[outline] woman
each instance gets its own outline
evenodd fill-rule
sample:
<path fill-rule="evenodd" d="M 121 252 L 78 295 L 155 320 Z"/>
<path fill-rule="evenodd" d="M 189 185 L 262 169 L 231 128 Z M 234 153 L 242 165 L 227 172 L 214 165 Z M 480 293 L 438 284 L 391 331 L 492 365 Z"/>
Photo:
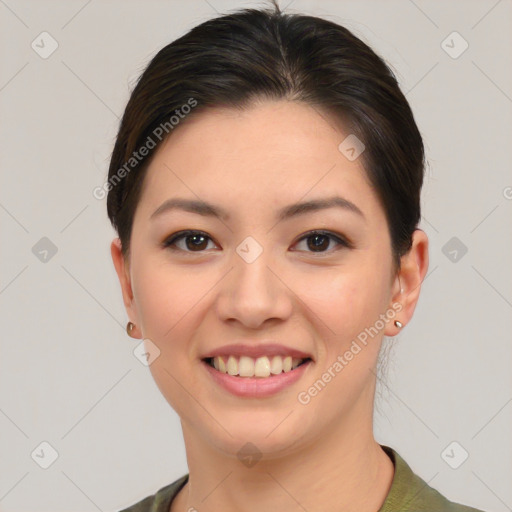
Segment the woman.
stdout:
<path fill-rule="evenodd" d="M 383 336 L 396 336 L 412 318 L 428 266 L 428 238 L 418 226 L 425 150 L 412 113 L 390 69 L 369 47 L 343 27 L 315 17 L 283 14 L 276 5 L 274 11 L 246 10 L 205 22 L 161 50 L 148 65 L 131 95 L 118 134 L 109 169 L 108 215 L 119 236 L 112 242 L 111 250 L 129 320 L 128 335 L 144 340 L 145 357 L 160 391 L 181 418 L 189 473 L 130 507 L 124 512 L 248 510 L 396 512 L 401 511 L 476 511 L 448 500 L 418 477 L 394 449 L 376 442 L 372 428 L 377 364 Z"/>

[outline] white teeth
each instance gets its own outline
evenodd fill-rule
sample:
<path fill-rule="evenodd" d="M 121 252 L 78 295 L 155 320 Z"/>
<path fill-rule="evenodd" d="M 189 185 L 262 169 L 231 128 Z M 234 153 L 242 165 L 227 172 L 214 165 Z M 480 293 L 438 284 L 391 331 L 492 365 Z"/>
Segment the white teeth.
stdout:
<path fill-rule="evenodd" d="M 231 356 L 229 356 L 227 364 L 227 373 L 231 375 L 237 375 L 238 373 L 238 362 L 235 357 Z"/>
<path fill-rule="evenodd" d="M 269 377 L 270 375 L 270 362 L 268 358 L 269 357 L 264 356 L 257 359 L 254 365 L 254 375 L 257 377 Z"/>
<path fill-rule="evenodd" d="M 249 377 L 254 376 L 254 372 L 255 366 L 254 361 L 252 358 L 245 356 L 241 356 L 238 365 L 238 372 L 241 377 Z"/>
<path fill-rule="evenodd" d="M 274 356 L 272 359 L 271 366 L 271 373 L 274 374 L 278 374 L 282 373 L 283 367 L 283 362 L 282 357 L 278 356 Z"/>
<path fill-rule="evenodd" d="M 244 356 L 238 358 L 234 356 L 225 357 L 218 356 L 213 358 L 212 364 L 214 368 L 223 373 L 227 373 L 233 376 L 239 375 L 241 377 L 268 377 L 272 375 L 277 375 L 283 372 L 288 372 L 300 365 L 303 359 L 290 356 L 283 357 L 281 356 L 274 356 L 270 358 L 266 356 L 255 358 Z"/>

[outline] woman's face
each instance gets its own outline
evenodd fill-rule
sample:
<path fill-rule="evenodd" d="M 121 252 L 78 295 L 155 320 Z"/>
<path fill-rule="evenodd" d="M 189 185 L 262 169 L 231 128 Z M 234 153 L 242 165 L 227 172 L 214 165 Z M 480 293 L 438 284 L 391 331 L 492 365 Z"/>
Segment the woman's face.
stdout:
<path fill-rule="evenodd" d="M 393 273 L 391 244 L 384 211 L 367 179 L 360 158 L 350 159 L 338 147 L 350 133 L 343 133 L 312 107 L 300 103 L 267 101 L 240 112 L 229 109 L 211 109 L 183 122 L 158 150 L 149 167 L 134 220 L 129 264 L 120 271 L 127 309 L 149 351 L 161 351 L 149 367 L 160 390 L 179 415 L 187 435 L 197 437 L 231 456 L 249 441 L 269 456 L 287 453 L 341 428 L 345 433 L 371 431 L 376 362 L 383 334 L 396 333 L 392 320 L 401 316 L 392 308 L 399 284 Z M 250 378 L 223 374 L 203 360 L 207 356 L 222 353 L 226 362 L 231 351 L 235 362 L 246 353 L 242 366 L 250 375 L 253 363 L 263 375 L 268 368 L 265 355 L 277 373 L 280 361 L 275 354 L 308 356 L 311 360 L 286 374 Z M 167 200 L 178 199 L 206 202 L 226 216 L 195 213 L 176 207 L 157 211 Z M 337 198 L 344 200 L 327 208 L 290 208 L 293 204 Z M 185 230 L 202 232 L 180 238 L 165 247 L 173 234 Z M 310 235 L 314 229 L 333 234 Z"/>

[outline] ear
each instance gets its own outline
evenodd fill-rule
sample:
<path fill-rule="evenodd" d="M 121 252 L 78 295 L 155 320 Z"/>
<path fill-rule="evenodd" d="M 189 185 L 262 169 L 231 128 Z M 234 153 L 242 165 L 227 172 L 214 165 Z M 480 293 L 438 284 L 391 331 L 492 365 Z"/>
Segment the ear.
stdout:
<path fill-rule="evenodd" d="M 115 238 L 111 244 L 111 253 L 114 266 L 120 282 L 123 298 L 123 300 L 128 317 L 135 325 L 135 326 L 132 332 L 132 337 L 137 338 L 142 338 L 136 307 L 134 301 L 129 270 L 129 262 L 126 261 L 122 253 L 122 246 L 119 238 Z"/>
<path fill-rule="evenodd" d="M 424 231 L 420 229 L 416 229 L 412 236 L 412 245 L 409 251 L 401 257 L 400 271 L 398 272 L 394 282 L 392 299 L 389 307 L 396 312 L 395 316 L 388 324 L 384 332 L 385 336 L 395 336 L 402 330 L 394 325 L 395 320 L 400 321 L 404 326 L 408 324 L 412 318 L 420 294 L 421 286 L 428 269 L 429 260 L 428 247 L 428 238 Z"/>

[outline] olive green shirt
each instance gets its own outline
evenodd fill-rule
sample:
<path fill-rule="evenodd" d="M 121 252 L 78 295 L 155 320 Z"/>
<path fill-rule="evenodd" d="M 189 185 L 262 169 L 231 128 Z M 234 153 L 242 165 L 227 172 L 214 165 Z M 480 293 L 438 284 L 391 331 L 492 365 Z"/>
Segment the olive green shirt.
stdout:
<path fill-rule="evenodd" d="M 385 445 L 381 445 L 383 449 L 391 459 L 395 469 L 392 484 L 388 494 L 382 506 L 378 512 L 483 512 L 483 511 L 450 501 L 439 493 L 413 472 L 408 465 L 395 450 Z M 152 495 L 119 512 L 169 512 L 171 503 L 173 499 L 187 482 L 190 475 L 186 474 L 174 482 L 158 490 L 155 494 Z"/>

